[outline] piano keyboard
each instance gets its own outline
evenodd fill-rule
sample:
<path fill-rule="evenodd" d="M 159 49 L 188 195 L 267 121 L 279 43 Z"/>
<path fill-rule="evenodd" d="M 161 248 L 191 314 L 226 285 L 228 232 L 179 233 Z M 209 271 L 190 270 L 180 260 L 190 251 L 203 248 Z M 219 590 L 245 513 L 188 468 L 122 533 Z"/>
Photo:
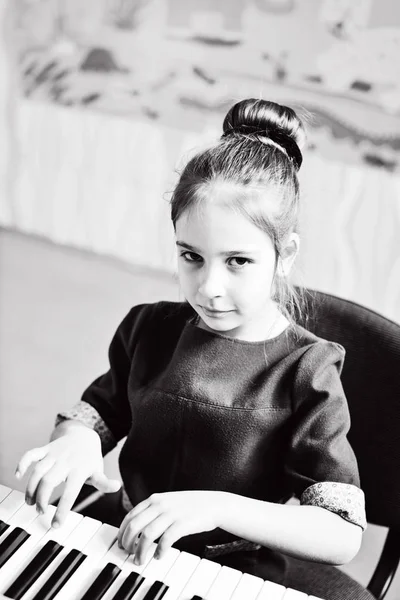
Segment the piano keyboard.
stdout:
<path fill-rule="evenodd" d="M 153 558 L 155 543 L 149 553 L 146 564 L 138 566 L 133 563 L 133 556 L 118 548 L 116 540 L 118 529 L 109 525 L 74 512 L 70 513 L 65 523 L 57 529 L 51 528 L 51 520 L 56 509 L 51 505 L 45 515 L 39 516 L 35 507 L 26 505 L 23 493 L 0 485 L 0 599 L 31 600 L 178 600 L 321 600 L 315 597 L 261 579 L 239 571 L 173 548 L 160 561 Z"/>

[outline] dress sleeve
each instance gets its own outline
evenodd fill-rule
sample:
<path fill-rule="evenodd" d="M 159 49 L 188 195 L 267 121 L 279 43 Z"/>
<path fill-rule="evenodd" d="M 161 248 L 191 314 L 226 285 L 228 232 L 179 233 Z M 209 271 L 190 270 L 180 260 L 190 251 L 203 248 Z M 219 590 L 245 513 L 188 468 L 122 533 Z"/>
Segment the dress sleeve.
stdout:
<path fill-rule="evenodd" d="M 366 525 L 364 502 L 364 495 L 360 488 L 358 468 L 356 458 L 347 437 L 350 426 L 350 414 L 340 378 L 345 354 L 343 347 L 336 343 L 322 341 L 314 344 L 305 352 L 299 362 L 295 377 L 293 393 L 293 420 L 288 454 L 286 459 L 285 470 L 288 490 L 300 499 L 301 504 L 316 505 L 336 513 L 345 519 L 365 529 Z"/>
<path fill-rule="evenodd" d="M 80 401 L 73 407 L 58 414 L 56 420 L 56 425 L 65 420 L 70 419 L 77 420 L 94 429 L 101 438 L 103 455 L 108 452 L 123 438 L 127 435 L 131 426 L 132 418 L 128 395 L 128 383 L 133 352 L 142 328 L 146 313 L 145 304 L 133 308 L 119 325 L 111 341 L 108 354 L 110 367 L 108 371 L 93 381 L 84 392 Z"/>

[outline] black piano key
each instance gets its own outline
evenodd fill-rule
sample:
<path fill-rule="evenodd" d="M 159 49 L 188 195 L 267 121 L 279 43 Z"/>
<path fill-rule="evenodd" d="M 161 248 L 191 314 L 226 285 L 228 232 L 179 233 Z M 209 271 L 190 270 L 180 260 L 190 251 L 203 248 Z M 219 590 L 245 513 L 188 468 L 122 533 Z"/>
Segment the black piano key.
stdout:
<path fill-rule="evenodd" d="M 1 535 L 9 528 L 9 524 L 6 523 L 1 520 L 0 521 L 0 535 Z"/>
<path fill-rule="evenodd" d="M 62 546 L 53 540 L 49 540 L 30 562 L 8 589 L 5 593 L 6 596 L 15 600 L 19 600 L 56 557 L 62 551 Z"/>
<path fill-rule="evenodd" d="M 191 600 L 204 600 L 203 598 L 198 595 L 194 595 Z"/>
<path fill-rule="evenodd" d="M 0 545 L 0 569 L 7 561 L 22 545 L 30 536 L 26 531 L 19 527 L 15 527 L 3 541 Z"/>
<path fill-rule="evenodd" d="M 108 563 L 103 569 L 87 591 L 79 600 L 100 600 L 105 593 L 111 585 L 115 580 L 121 571 L 121 569 L 112 563 Z"/>
<path fill-rule="evenodd" d="M 135 572 L 131 572 L 113 597 L 112 600 L 130 600 L 145 580 L 143 576 Z"/>
<path fill-rule="evenodd" d="M 143 600 L 161 600 L 161 599 L 165 594 L 168 590 L 169 588 L 167 585 L 160 581 L 155 581 L 151 586 L 150 588 L 144 597 Z"/>
<path fill-rule="evenodd" d="M 52 600 L 60 590 L 71 577 L 86 558 L 87 556 L 81 552 L 75 549 L 72 549 L 46 581 L 34 597 L 33 600 Z"/>

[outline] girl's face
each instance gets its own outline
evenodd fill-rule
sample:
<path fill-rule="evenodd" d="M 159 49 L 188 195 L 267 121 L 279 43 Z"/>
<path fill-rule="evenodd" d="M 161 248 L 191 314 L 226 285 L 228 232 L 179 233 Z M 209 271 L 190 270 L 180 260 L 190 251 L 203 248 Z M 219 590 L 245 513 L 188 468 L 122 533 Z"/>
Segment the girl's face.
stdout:
<path fill-rule="evenodd" d="M 183 213 L 176 223 L 176 241 L 178 249 L 178 270 L 181 289 L 186 299 L 198 314 L 203 328 L 236 338 L 251 341 L 260 341 L 266 339 L 278 315 L 277 307 L 271 296 L 276 262 L 275 251 L 270 237 L 245 217 L 228 206 L 226 202 L 235 191 L 218 189 L 218 196 L 204 201 Z"/>

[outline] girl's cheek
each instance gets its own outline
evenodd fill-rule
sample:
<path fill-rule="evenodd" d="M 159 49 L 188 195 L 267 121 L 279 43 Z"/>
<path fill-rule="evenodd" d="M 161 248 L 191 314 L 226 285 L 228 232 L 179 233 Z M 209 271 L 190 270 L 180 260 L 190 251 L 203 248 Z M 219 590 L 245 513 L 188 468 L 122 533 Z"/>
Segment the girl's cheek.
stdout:
<path fill-rule="evenodd" d="M 185 296 L 189 298 L 190 299 L 196 293 L 197 289 L 195 283 L 195 282 L 188 278 L 184 277 L 184 278 L 180 279 L 180 287 Z"/>

